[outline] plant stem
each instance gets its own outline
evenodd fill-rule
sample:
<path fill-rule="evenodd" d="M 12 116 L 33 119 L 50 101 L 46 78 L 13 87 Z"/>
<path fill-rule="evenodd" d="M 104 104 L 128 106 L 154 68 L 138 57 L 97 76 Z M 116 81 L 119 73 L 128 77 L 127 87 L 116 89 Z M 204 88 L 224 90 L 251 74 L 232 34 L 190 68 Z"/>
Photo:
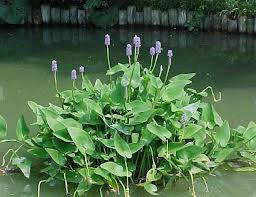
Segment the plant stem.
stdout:
<path fill-rule="evenodd" d="M 57 76 L 57 72 L 54 72 L 54 77 L 55 89 L 57 93 L 59 99 L 62 106 L 62 109 L 64 109 L 63 101 L 61 97 L 61 95 L 58 89 Z"/>
<path fill-rule="evenodd" d="M 130 196 L 129 193 L 129 174 L 128 167 L 127 163 L 126 158 L 124 158 L 126 170 L 126 179 L 127 185 L 126 192 L 126 196 Z"/>
<path fill-rule="evenodd" d="M 66 173 L 64 173 L 64 178 L 65 184 L 66 194 L 70 193 L 69 192 L 68 187 L 68 183 L 66 177 Z"/>
<path fill-rule="evenodd" d="M 87 154 L 84 154 L 85 158 L 85 162 L 86 166 L 88 179 L 90 178 L 89 167 L 88 165 Z"/>
<path fill-rule="evenodd" d="M 192 191 L 192 197 L 196 197 L 195 189 L 194 184 L 193 174 L 189 171 L 190 177 L 191 177 Z"/>
<path fill-rule="evenodd" d="M 167 71 L 164 82 L 164 84 L 166 84 L 168 77 L 171 65 L 171 62 L 168 66 Z"/>
<path fill-rule="evenodd" d="M 155 60 L 154 65 L 152 69 L 152 71 L 153 73 L 156 66 L 158 60 L 159 54 L 157 54 Z"/>
<path fill-rule="evenodd" d="M 131 57 L 129 56 L 128 55 L 129 67 L 131 67 Z"/>
<path fill-rule="evenodd" d="M 37 192 L 37 197 L 40 197 L 40 192 L 41 184 L 47 182 L 47 180 L 41 180 L 38 184 L 38 185 L 37 189 L 38 187 Z"/>
<path fill-rule="evenodd" d="M 106 49 L 107 57 L 107 61 L 109 69 L 110 71 L 111 69 L 110 56 L 109 47 L 107 44 Z M 111 76 L 110 74 L 110 83 L 112 81 Z"/>
<path fill-rule="evenodd" d="M 151 70 L 153 65 L 154 56 L 151 56 L 151 61 L 149 70 Z"/>

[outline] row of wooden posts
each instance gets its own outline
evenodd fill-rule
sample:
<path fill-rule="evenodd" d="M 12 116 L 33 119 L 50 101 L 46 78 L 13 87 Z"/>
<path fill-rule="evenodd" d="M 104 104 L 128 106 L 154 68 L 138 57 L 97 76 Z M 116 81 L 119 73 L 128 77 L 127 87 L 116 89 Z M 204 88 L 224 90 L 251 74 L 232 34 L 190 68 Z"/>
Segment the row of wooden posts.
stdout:
<path fill-rule="evenodd" d="M 195 23 L 195 17 L 196 13 L 192 11 L 187 11 L 183 9 L 170 9 L 167 11 L 163 11 L 146 7 L 143 10 L 137 11 L 135 6 L 128 6 L 126 10 L 119 10 L 118 23 L 121 26 L 130 26 L 134 25 L 147 26 L 156 26 L 170 28 L 184 28 L 193 27 L 208 31 L 238 32 L 241 33 L 256 34 L 256 17 L 252 18 L 252 17 L 241 16 L 236 19 L 231 19 L 224 15 L 212 15 L 201 18 L 199 22 Z M 47 4 L 41 4 L 41 10 L 37 10 L 33 11 L 32 15 L 32 19 L 35 24 L 42 24 L 40 23 L 49 24 L 64 24 L 81 25 L 85 25 L 88 21 L 90 10 L 78 9 L 78 6 L 72 6 L 68 9 L 63 9 L 56 7 L 51 7 Z"/>
<path fill-rule="evenodd" d="M 189 26 L 193 26 L 200 29 L 208 31 L 214 31 L 234 32 L 256 34 L 256 17 L 250 18 L 245 16 L 241 16 L 236 19 L 231 19 L 224 15 L 215 15 L 205 16 L 200 19 L 196 24 L 195 21 L 196 12 L 191 11 L 187 11 L 183 9 L 169 9 L 168 11 L 164 11 L 153 9 L 150 7 L 146 7 L 140 11 L 136 11 L 136 6 L 130 6 L 125 10 L 119 10 L 119 25 L 134 25 L 157 26 L 169 27 L 188 28 Z"/>
<path fill-rule="evenodd" d="M 66 9 L 58 7 L 52 7 L 48 4 L 42 4 L 40 9 L 33 9 L 32 12 L 32 16 L 30 20 L 28 18 L 28 21 L 37 25 L 42 24 L 64 24 L 81 25 L 85 25 L 88 20 L 88 16 L 89 12 L 87 9 L 87 11 L 83 9 L 79 9 L 78 6 L 72 6 L 71 5 L 69 9 Z"/>

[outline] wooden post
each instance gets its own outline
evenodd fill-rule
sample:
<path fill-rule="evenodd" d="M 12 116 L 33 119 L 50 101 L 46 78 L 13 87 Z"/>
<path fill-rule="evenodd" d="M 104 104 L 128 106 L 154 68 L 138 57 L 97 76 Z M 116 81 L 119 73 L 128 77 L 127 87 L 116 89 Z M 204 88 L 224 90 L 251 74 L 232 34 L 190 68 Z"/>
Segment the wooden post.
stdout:
<path fill-rule="evenodd" d="M 127 25 L 127 10 L 119 10 L 119 25 Z"/>
<path fill-rule="evenodd" d="M 169 19 L 169 23 L 171 27 L 176 27 L 178 24 L 178 13 L 177 9 L 169 9 L 168 12 Z"/>
<path fill-rule="evenodd" d="M 135 24 L 136 12 L 136 7 L 134 6 L 128 6 L 127 10 L 128 20 L 128 24 L 132 25 Z"/>
<path fill-rule="evenodd" d="M 143 10 L 143 15 L 144 25 L 146 25 L 147 26 L 152 24 L 152 11 L 150 7 L 145 7 Z"/>

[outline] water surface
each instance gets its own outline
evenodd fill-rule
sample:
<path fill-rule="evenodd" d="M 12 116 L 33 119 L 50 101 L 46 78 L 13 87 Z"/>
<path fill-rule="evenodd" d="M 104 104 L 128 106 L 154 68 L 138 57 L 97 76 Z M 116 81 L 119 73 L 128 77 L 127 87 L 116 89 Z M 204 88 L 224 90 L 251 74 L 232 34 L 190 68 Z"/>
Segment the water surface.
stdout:
<path fill-rule="evenodd" d="M 78 68 L 82 63 L 86 68 L 86 72 L 92 80 L 99 78 L 106 81 L 104 73 L 107 69 L 103 40 L 105 33 L 110 33 L 112 38 L 111 55 L 111 61 L 113 65 L 119 62 L 126 62 L 125 51 L 126 44 L 130 43 L 135 33 L 142 37 L 142 47 L 140 59 L 144 66 L 149 66 L 149 57 L 148 53 L 149 47 L 153 45 L 156 40 L 162 40 L 164 50 L 161 55 L 159 64 L 166 68 L 167 58 L 166 49 L 173 49 L 174 57 L 171 75 L 193 72 L 197 73 L 194 82 L 193 87 L 201 90 L 208 86 L 213 86 L 216 92 L 222 91 L 222 102 L 214 104 L 222 117 L 230 122 L 231 126 L 235 127 L 240 124 L 246 125 L 251 120 L 255 121 L 256 103 L 256 38 L 248 35 L 232 35 L 216 33 L 193 33 L 177 32 L 169 30 L 139 29 L 128 30 L 124 29 L 116 29 L 107 31 L 59 28 L 55 29 L 10 29 L 0 30 L 0 114 L 6 118 L 8 123 L 8 138 L 15 137 L 16 122 L 20 115 L 24 114 L 29 123 L 33 123 L 34 119 L 27 105 L 29 99 L 43 105 L 56 102 L 52 76 L 50 70 L 50 63 L 53 58 L 59 61 L 58 77 L 59 89 L 71 88 L 70 73 L 71 69 Z M 206 193 L 202 180 L 196 180 L 196 189 L 198 196 L 256 196 L 255 182 L 256 178 L 256 173 L 234 173 L 226 172 L 218 173 L 216 177 L 208 176 L 208 181 L 210 193 Z M 8 177 L 0 177 L 0 197 L 16 196 L 29 197 L 35 196 L 37 183 L 41 179 L 35 176 L 28 180 L 18 175 Z M 170 186 L 161 192 L 161 196 L 190 196 L 187 184 L 179 183 L 174 186 Z M 46 185 L 42 187 L 42 196 L 55 196 L 58 191 L 58 196 L 64 196 L 64 187 L 58 183 L 53 187 Z M 133 189 L 132 196 L 148 196 L 144 191 Z M 0 155 L 4 154 L 10 145 L 1 144 Z M 95 192 L 88 195 L 95 196 Z"/>

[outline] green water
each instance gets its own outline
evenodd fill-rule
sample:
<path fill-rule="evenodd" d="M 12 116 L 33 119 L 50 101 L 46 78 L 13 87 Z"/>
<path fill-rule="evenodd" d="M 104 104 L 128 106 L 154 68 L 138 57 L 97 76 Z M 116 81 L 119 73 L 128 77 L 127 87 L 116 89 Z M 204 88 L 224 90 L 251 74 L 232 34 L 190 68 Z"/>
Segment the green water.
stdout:
<path fill-rule="evenodd" d="M 82 64 L 86 67 L 86 72 L 92 80 L 99 78 L 106 80 L 104 74 L 107 68 L 103 41 L 105 33 L 110 33 L 112 38 L 111 55 L 111 63 L 126 62 L 125 53 L 125 47 L 131 40 L 135 32 L 142 38 L 142 47 L 140 61 L 148 66 L 149 62 L 148 49 L 157 40 L 162 40 L 164 51 L 160 58 L 159 64 L 165 68 L 167 61 L 166 49 L 173 49 L 174 55 L 172 71 L 171 75 L 182 73 L 197 72 L 193 87 L 200 89 L 210 85 L 214 87 L 216 92 L 222 91 L 222 101 L 215 104 L 217 109 L 224 119 L 228 119 L 233 127 L 239 124 L 245 125 L 251 120 L 255 121 L 256 103 L 256 37 L 220 34 L 174 32 L 165 30 L 139 29 L 131 30 L 121 29 L 106 31 L 97 31 L 81 29 L 71 29 L 59 28 L 57 29 L 10 29 L 0 30 L 0 114 L 6 118 L 8 123 L 8 138 L 15 137 L 16 122 L 21 114 L 25 115 L 27 122 L 33 123 L 34 119 L 27 105 L 27 100 L 33 100 L 43 105 L 57 102 L 54 90 L 52 76 L 50 70 L 50 63 L 52 59 L 57 59 L 59 63 L 58 80 L 60 89 L 68 88 L 72 86 L 69 78 L 71 69 L 76 68 Z M 256 196 L 256 173 L 238 173 L 225 171 L 214 176 L 206 177 L 210 192 L 205 192 L 204 182 L 200 179 L 195 181 L 197 196 Z M 4 177 L 0 177 L 0 197 L 29 197 L 36 196 L 37 184 L 42 177 L 35 175 L 28 180 L 19 175 Z M 187 183 L 180 182 L 168 187 L 160 192 L 161 196 L 190 196 Z M 65 196 L 64 186 L 57 182 L 54 186 L 42 185 L 41 197 Z M 133 187 L 131 196 L 148 196 L 145 192 Z M 0 155 L 4 154 L 13 144 L 0 144 Z M 97 192 L 92 192 L 88 196 L 98 196 Z"/>

